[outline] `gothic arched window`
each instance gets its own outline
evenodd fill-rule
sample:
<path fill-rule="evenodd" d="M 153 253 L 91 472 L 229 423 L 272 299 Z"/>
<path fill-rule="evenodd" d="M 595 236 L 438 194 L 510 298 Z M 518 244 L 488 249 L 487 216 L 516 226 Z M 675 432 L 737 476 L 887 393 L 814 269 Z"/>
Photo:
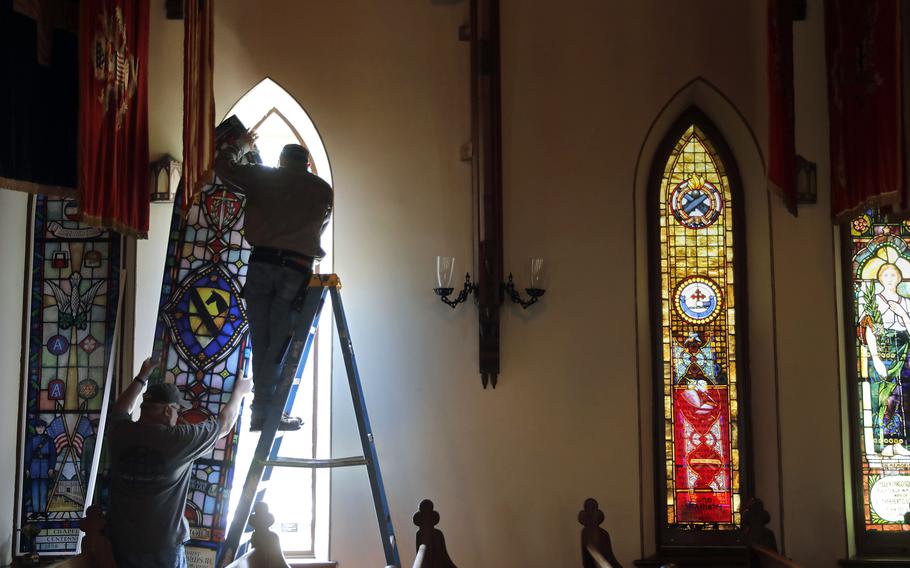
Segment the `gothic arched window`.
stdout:
<path fill-rule="evenodd" d="M 266 78 L 244 95 L 224 117 L 236 115 L 247 128 L 258 135 L 256 145 L 264 165 L 276 167 L 284 144 L 294 143 L 304 145 L 310 152 L 309 170 L 332 184 L 332 171 L 321 137 L 308 114 L 291 95 L 271 79 Z M 320 469 L 276 468 L 271 475 L 267 497 L 271 512 L 275 515 L 281 543 L 286 556 L 328 558 L 329 470 Z M 330 455 L 330 429 L 332 354 L 332 317 L 323 317 L 320 322 L 308 363 L 302 371 L 292 414 L 303 418 L 305 427 L 299 432 L 282 440 L 282 454 L 304 458 L 313 458 Z M 241 435 L 237 456 L 238 468 L 234 476 L 235 481 L 244 479 L 258 436 Z M 317 263 L 316 272 L 329 273 L 333 272 L 333 222 L 331 221 L 320 241 L 327 255 Z M 231 512 L 240 499 L 240 489 L 231 493 Z"/>
<path fill-rule="evenodd" d="M 741 188 L 733 159 L 716 129 L 698 109 L 691 109 L 672 127 L 656 156 L 649 187 L 649 203 L 654 337 L 656 489 L 658 545 L 731 544 L 739 540 L 740 508 L 748 491 L 746 429 L 744 349 L 743 271 L 744 261 L 738 235 L 742 233 Z"/>

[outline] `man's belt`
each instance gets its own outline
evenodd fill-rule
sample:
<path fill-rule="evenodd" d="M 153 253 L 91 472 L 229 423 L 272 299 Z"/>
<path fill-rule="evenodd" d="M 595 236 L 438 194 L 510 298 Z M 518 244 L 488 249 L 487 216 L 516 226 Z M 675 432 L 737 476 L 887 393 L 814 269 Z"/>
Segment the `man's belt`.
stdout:
<path fill-rule="evenodd" d="M 254 246 L 250 258 L 251 262 L 263 263 L 286 267 L 303 271 L 308 271 L 312 270 L 314 258 L 296 252 L 268 247 Z"/>

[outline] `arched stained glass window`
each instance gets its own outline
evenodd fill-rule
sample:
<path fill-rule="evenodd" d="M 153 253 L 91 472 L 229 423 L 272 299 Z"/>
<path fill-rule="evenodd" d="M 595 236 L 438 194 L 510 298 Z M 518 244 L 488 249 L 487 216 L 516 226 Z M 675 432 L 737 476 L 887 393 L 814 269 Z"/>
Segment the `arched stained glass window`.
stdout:
<path fill-rule="evenodd" d="M 910 509 L 910 418 L 910 255 L 910 221 L 892 221 L 874 209 L 855 218 L 845 229 L 845 302 L 851 318 L 846 333 L 850 387 L 848 391 L 851 421 L 851 452 L 854 488 L 854 521 L 858 553 L 905 552 L 907 535 L 910 530 L 904 516 Z"/>
<path fill-rule="evenodd" d="M 742 220 L 737 194 L 738 182 L 734 165 L 717 132 L 702 114 L 694 109 L 687 112 L 669 134 L 657 156 L 651 180 L 652 249 L 655 278 L 654 306 L 657 414 L 655 418 L 658 525 L 659 545 L 721 543 L 736 542 L 745 487 L 744 417 L 742 351 L 743 314 L 737 288 L 742 280 L 738 266 L 744 263 L 736 247 Z"/>

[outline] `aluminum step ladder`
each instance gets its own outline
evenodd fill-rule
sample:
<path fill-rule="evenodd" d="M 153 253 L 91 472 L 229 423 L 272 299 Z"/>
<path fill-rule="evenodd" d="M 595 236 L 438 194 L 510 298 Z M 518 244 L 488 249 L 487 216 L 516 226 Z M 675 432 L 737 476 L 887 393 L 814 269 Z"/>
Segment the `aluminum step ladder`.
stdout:
<path fill-rule="evenodd" d="M 400 566 L 400 561 L 377 455 L 347 322 L 340 294 L 341 283 L 336 274 L 314 274 L 311 278 L 291 334 L 288 338 L 280 365 L 280 379 L 273 408 L 266 417 L 232 522 L 217 565 L 222 568 L 234 560 L 248 543 L 242 543 L 250 514 L 254 504 L 263 499 L 266 490 L 259 488 L 262 478 L 269 479 L 273 467 L 328 468 L 365 465 L 367 468 L 386 564 Z M 334 318 L 343 356 L 363 452 L 361 456 L 325 459 L 313 459 L 278 457 L 282 438 L 277 431 L 282 412 L 290 412 L 297 388 L 295 379 L 305 366 L 316 332 L 319 318 L 327 295 L 331 297 Z"/>

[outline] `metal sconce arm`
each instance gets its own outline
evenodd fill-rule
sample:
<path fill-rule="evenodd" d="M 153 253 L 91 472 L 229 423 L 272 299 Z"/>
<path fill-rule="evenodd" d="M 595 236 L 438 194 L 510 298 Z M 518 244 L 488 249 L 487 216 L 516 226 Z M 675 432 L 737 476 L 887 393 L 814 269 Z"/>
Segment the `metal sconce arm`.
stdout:
<path fill-rule="evenodd" d="M 441 301 L 449 306 L 454 310 L 458 304 L 465 302 L 470 294 L 476 292 L 477 285 L 471 281 L 470 273 L 466 273 L 465 282 L 463 289 L 459 293 L 457 297 L 453 300 L 448 297 L 454 292 L 454 288 L 434 288 L 434 292 L 439 296 Z"/>
<path fill-rule="evenodd" d="M 520 293 L 515 289 L 512 272 L 511 274 L 510 272 L 507 283 L 504 285 L 504 289 L 509 296 L 511 301 L 520 305 L 525 309 L 534 304 L 545 294 L 546 289 L 536 288 L 526 288 L 525 291 L 531 299 L 525 300 L 522 299 Z"/>

